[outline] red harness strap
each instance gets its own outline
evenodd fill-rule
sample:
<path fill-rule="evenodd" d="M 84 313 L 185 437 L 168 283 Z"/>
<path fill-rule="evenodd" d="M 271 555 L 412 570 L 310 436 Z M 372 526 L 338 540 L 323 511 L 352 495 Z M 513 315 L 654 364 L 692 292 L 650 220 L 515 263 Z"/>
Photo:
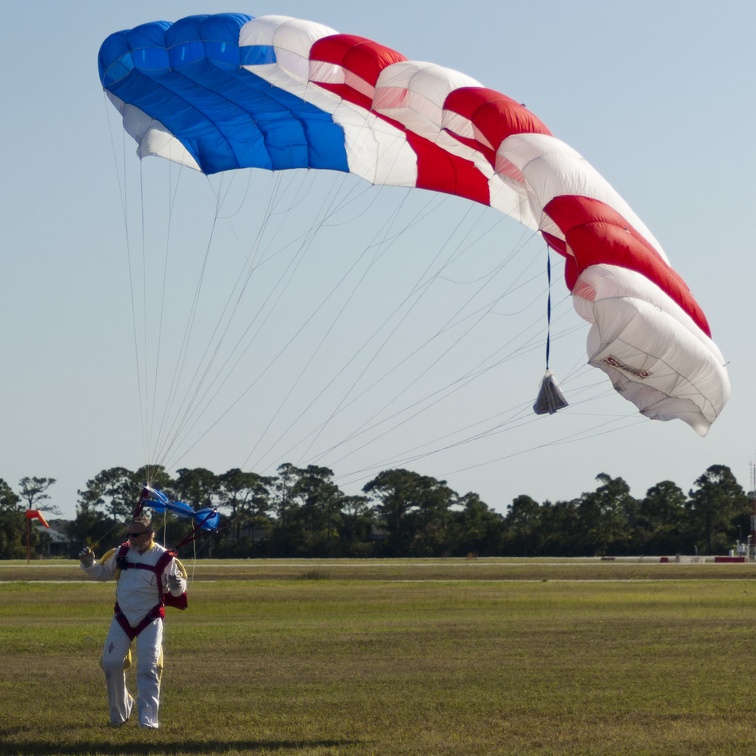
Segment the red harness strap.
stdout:
<path fill-rule="evenodd" d="M 126 561 L 126 555 L 131 545 L 127 542 L 119 547 L 116 558 L 119 569 L 129 569 L 136 568 L 151 571 L 156 575 L 157 588 L 159 596 L 159 603 L 149 611 L 136 627 L 132 627 L 120 608 L 117 600 L 114 607 L 114 617 L 129 638 L 133 640 L 148 626 L 158 618 L 163 620 L 165 616 L 164 602 L 165 598 L 162 589 L 162 573 L 174 557 L 174 553 L 170 551 L 164 552 L 154 566 L 141 563 L 131 563 Z M 186 608 L 186 594 L 179 597 L 172 597 L 171 605 L 179 605 L 179 608 Z"/>
<path fill-rule="evenodd" d="M 164 620 L 165 612 L 162 604 L 157 605 L 138 623 L 136 627 L 132 627 L 116 602 L 114 609 L 114 616 L 116 620 L 127 635 L 131 641 L 135 639 L 141 632 L 155 620 L 159 618 Z"/>
<path fill-rule="evenodd" d="M 116 555 L 117 564 L 119 569 L 132 569 L 134 568 L 146 570 L 153 572 L 156 576 L 160 577 L 167 566 L 175 556 L 175 552 L 170 550 L 163 552 L 154 566 L 142 563 L 132 563 L 127 561 L 126 556 L 130 548 L 130 544 L 127 541 L 120 546 Z M 158 582 L 158 589 L 162 597 L 162 588 L 160 582 Z"/>

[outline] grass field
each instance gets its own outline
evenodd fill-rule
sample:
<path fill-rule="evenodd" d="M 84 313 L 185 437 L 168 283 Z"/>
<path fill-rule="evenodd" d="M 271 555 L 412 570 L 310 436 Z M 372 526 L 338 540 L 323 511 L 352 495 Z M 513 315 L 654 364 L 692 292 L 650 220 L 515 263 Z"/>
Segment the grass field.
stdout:
<path fill-rule="evenodd" d="M 133 721 L 118 729 L 108 728 L 105 690 L 98 659 L 111 616 L 114 584 L 85 583 L 74 562 L 0 563 L 0 754 L 29 754 L 737 754 L 756 752 L 756 694 L 749 679 L 756 643 L 756 564 L 682 565 L 634 561 L 550 560 L 244 561 L 189 563 L 193 575 L 188 612 L 168 611 L 161 729 L 157 733 L 139 730 Z"/>

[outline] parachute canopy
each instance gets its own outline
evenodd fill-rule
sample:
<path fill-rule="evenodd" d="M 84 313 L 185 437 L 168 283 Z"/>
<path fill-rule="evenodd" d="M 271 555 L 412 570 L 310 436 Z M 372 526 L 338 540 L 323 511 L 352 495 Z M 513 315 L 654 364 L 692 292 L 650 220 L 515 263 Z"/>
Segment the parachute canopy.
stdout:
<path fill-rule="evenodd" d="M 457 195 L 499 210 L 542 234 L 548 245 L 566 259 L 566 279 L 577 313 L 591 324 L 587 342 L 588 362 L 607 373 L 616 390 L 652 419 L 682 419 L 704 436 L 729 399 L 729 381 L 722 356 L 712 340 L 707 320 L 682 278 L 672 269 L 661 246 L 618 193 L 574 150 L 558 139 L 523 106 L 466 75 L 432 63 L 407 60 L 402 54 L 363 37 L 339 33 L 318 23 L 281 16 L 252 17 L 241 14 L 217 14 L 150 23 L 109 36 L 98 54 L 100 77 L 107 94 L 122 115 L 125 130 L 138 142 L 138 156 L 156 155 L 209 174 L 242 168 L 284 169 L 309 168 L 349 172 L 375 184 L 414 187 Z"/>
<path fill-rule="evenodd" d="M 195 529 L 211 532 L 217 531 L 219 524 L 220 516 L 216 510 L 211 508 L 206 508 L 195 510 L 188 504 L 178 501 L 172 501 L 161 491 L 152 488 L 144 485 L 140 503 L 150 508 L 158 514 L 169 512 L 182 519 L 192 519 Z"/>

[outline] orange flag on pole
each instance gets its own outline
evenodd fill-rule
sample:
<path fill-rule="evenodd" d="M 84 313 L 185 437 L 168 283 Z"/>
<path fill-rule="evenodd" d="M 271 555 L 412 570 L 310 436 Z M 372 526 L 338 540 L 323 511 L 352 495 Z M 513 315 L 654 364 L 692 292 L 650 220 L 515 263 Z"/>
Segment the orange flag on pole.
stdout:
<path fill-rule="evenodd" d="M 30 520 L 35 519 L 39 520 L 42 525 L 46 528 L 49 528 L 49 525 L 39 510 L 28 509 L 26 512 L 26 518 Z"/>

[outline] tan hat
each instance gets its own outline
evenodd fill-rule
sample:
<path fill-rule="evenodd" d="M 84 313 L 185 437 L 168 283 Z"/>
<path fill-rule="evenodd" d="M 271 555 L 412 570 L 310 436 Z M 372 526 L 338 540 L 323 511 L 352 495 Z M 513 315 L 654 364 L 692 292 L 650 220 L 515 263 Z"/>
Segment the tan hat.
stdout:
<path fill-rule="evenodd" d="M 144 526 L 145 531 L 153 531 L 152 521 L 149 515 L 143 513 L 132 518 L 129 522 L 129 524 Z"/>

